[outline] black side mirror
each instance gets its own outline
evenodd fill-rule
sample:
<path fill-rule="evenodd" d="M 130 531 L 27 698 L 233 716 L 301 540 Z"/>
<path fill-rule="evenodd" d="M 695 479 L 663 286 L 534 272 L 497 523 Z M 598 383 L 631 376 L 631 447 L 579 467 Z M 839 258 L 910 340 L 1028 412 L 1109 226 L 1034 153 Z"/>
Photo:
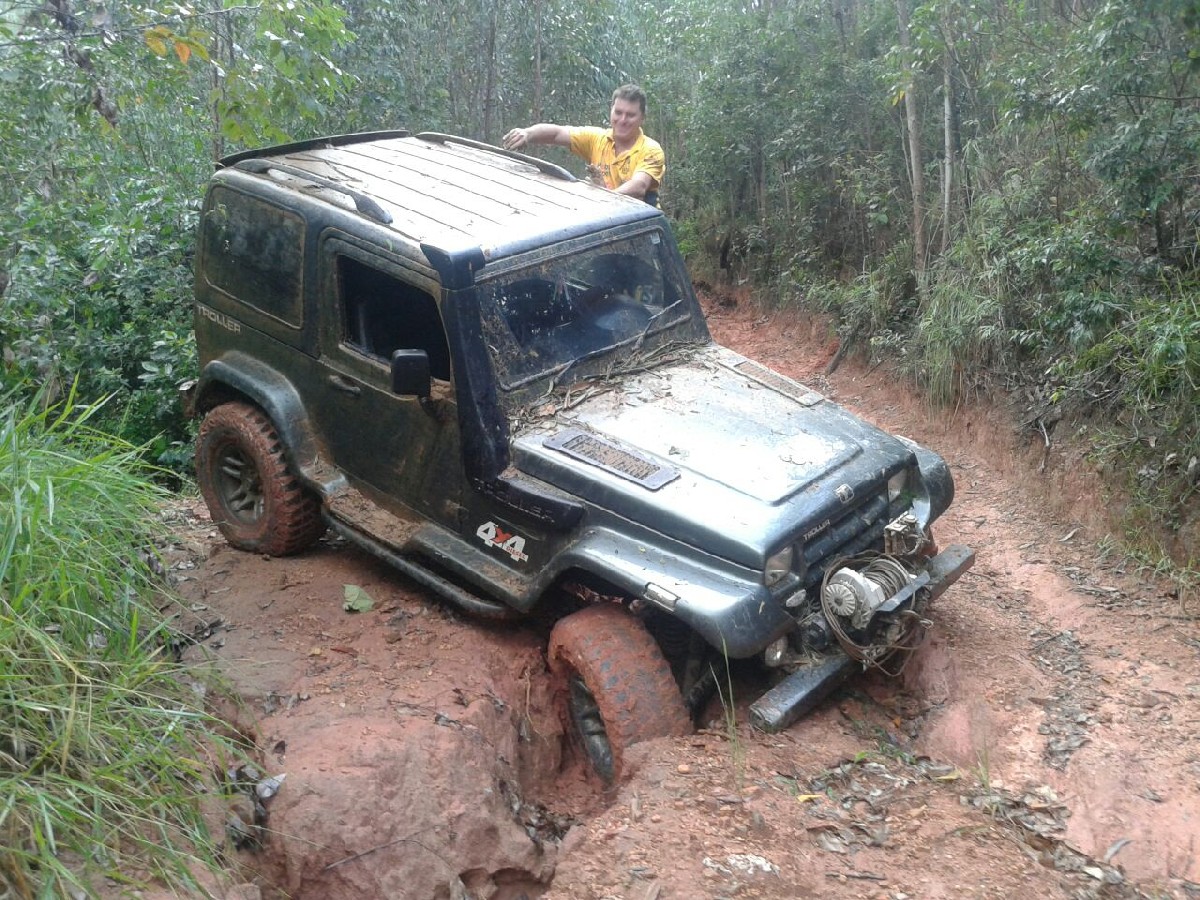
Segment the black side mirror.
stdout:
<path fill-rule="evenodd" d="M 431 394 L 431 377 L 428 353 L 421 349 L 400 349 L 393 353 L 391 359 L 391 389 L 396 395 L 428 398 Z"/>

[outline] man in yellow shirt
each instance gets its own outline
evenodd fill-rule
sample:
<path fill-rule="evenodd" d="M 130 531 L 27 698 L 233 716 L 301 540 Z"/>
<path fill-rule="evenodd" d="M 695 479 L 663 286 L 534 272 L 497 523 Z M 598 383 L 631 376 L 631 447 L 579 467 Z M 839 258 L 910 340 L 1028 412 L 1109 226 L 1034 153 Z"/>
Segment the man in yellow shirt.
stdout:
<path fill-rule="evenodd" d="M 656 206 L 658 190 L 665 171 L 665 159 L 661 146 L 642 132 L 646 109 L 646 94 L 638 85 L 628 84 L 614 90 L 610 112 L 610 128 L 564 126 L 550 123 L 541 123 L 522 128 L 514 128 L 504 136 L 503 144 L 506 149 L 519 150 L 531 144 L 550 144 L 569 148 L 572 153 L 586 161 L 596 182 L 614 191 L 636 197 Z"/>

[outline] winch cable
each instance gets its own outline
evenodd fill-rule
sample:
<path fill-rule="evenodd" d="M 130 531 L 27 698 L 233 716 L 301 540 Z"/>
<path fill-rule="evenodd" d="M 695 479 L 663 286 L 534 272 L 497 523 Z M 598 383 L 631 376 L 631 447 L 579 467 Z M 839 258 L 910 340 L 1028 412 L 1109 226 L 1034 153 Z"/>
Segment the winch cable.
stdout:
<path fill-rule="evenodd" d="M 879 644 L 860 645 L 847 634 L 838 616 L 831 607 L 826 588 L 830 578 L 845 566 L 862 572 L 865 576 L 869 573 L 890 598 L 907 584 L 908 573 L 898 561 L 878 553 L 867 553 L 854 557 L 838 559 L 825 570 L 820 592 L 822 610 L 840 646 L 850 658 L 863 664 L 864 669 L 875 668 L 892 678 L 901 675 L 913 654 L 926 640 L 930 623 L 912 609 L 900 612 L 897 624 L 903 623 L 898 637 Z M 884 664 L 897 654 L 901 655 L 900 664 L 893 669 Z"/>

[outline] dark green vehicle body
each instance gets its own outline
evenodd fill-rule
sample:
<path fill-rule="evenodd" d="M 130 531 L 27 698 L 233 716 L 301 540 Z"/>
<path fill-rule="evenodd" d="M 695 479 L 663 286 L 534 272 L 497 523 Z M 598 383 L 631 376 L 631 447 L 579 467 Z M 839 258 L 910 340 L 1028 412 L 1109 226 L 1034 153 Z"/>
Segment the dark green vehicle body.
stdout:
<path fill-rule="evenodd" d="M 909 534 L 925 535 L 954 495 L 948 468 L 934 453 L 875 429 L 808 389 L 712 343 L 665 217 L 652 207 L 575 180 L 553 165 L 462 139 L 397 132 L 329 138 L 231 156 L 214 175 L 204 206 L 196 266 L 196 332 L 202 372 L 193 397 L 198 415 L 233 400 L 264 410 L 285 448 L 288 468 L 318 498 L 327 523 L 443 596 L 485 615 L 528 611 L 555 586 L 572 579 L 675 618 L 730 657 L 749 657 L 791 642 L 775 662 L 799 660 L 828 565 L 864 550 L 884 549 L 886 528 L 907 516 Z M 909 555 L 927 594 L 941 592 L 970 562 L 970 552 L 956 547 L 950 558 Z"/>

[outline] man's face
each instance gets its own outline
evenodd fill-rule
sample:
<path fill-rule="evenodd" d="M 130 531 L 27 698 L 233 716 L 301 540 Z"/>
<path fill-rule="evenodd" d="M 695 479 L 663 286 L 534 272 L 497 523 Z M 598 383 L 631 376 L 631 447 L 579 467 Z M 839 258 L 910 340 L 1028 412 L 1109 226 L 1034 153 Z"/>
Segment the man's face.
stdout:
<path fill-rule="evenodd" d="M 632 139 L 636 136 L 645 118 L 637 102 L 619 98 L 614 100 L 610 112 L 610 120 L 614 138 L 620 141 Z"/>

